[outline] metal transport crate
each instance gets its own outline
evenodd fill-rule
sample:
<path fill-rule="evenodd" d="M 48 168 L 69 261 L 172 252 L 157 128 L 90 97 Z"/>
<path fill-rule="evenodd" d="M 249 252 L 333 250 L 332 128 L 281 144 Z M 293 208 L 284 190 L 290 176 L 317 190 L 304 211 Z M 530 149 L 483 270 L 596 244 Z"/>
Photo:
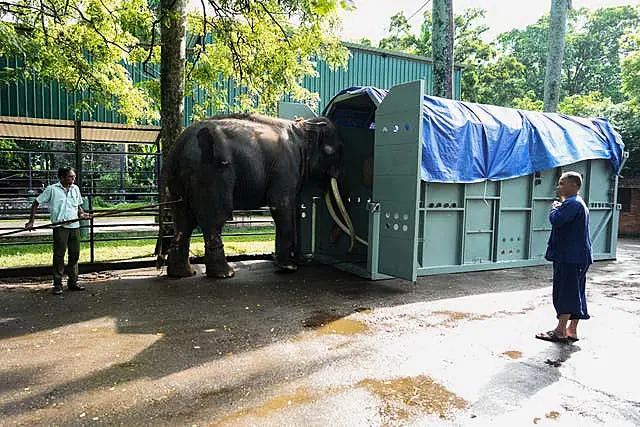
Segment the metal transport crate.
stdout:
<path fill-rule="evenodd" d="M 371 279 L 397 277 L 415 281 L 417 276 L 539 265 L 547 262 L 544 257 L 551 227 L 548 221 L 549 208 L 556 195 L 556 185 L 561 172 L 572 170 L 582 174 L 584 182 L 580 193 L 590 209 L 594 259 L 616 259 L 618 221 L 620 206 L 616 204 L 619 166 L 616 171 L 609 159 L 591 158 L 513 178 L 475 182 L 431 182 L 421 175 L 424 118 L 423 111 L 424 81 L 418 81 L 393 86 L 384 98 L 365 92 L 338 94 L 323 112 L 338 126 L 344 142 L 345 172 L 340 184 L 342 195 L 356 232 L 368 245 L 358 243 L 349 251 L 350 237 L 339 229 L 328 213 L 322 189 L 305 183 L 299 207 L 299 244 L 303 255 Z M 303 108 L 283 104 L 280 114 L 288 117 L 309 115 Z"/>

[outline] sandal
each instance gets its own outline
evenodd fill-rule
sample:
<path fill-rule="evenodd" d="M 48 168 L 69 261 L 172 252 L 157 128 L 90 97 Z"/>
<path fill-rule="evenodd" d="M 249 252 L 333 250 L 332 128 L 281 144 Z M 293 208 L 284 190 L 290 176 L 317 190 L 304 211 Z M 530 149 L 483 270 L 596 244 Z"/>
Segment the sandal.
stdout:
<path fill-rule="evenodd" d="M 554 330 L 553 330 L 546 332 L 542 332 L 535 335 L 535 338 L 538 339 L 545 341 L 551 342 L 566 343 L 568 342 L 568 337 L 562 337 L 558 336 Z"/>

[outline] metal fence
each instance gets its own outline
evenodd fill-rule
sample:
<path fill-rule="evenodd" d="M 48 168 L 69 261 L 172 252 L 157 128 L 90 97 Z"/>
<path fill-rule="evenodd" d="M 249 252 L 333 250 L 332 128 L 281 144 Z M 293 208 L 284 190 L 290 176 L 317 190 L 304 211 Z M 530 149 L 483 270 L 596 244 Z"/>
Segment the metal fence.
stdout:
<path fill-rule="evenodd" d="M 158 180 L 162 159 L 159 147 L 159 128 L 155 126 L 132 126 L 90 122 L 0 117 L 0 234 L 21 229 L 28 218 L 33 200 L 49 185 L 58 182 L 57 169 L 66 165 L 76 170 L 77 182 L 85 199 L 84 210 L 93 213 L 106 209 L 125 209 L 141 205 L 156 204 L 158 199 Z M 97 254 L 96 248 L 109 242 L 124 241 L 129 245 L 134 241 L 144 241 L 153 246 L 158 236 L 159 207 L 149 209 L 81 221 L 81 234 L 84 249 L 88 246 L 88 256 L 81 262 L 102 263 L 116 260 L 102 258 Z M 225 228 L 224 236 L 251 235 L 273 235 L 273 223 L 266 210 L 236 212 Z M 39 248 L 50 250 L 52 238 L 48 228 L 0 237 L 0 254 L 14 254 L 24 248 L 25 252 Z M 46 206 L 39 206 L 36 218 L 39 223 L 47 223 L 49 218 Z M 118 254 L 117 260 L 125 260 L 142 255 L 123 251 Z M 27 261 L 19 267 L 48 264 L 50 259 L 32 264 Z M 17 266 L 4 263 L 0 269 Z M 195 232 L 194 239 L 201 238 L 201 233 Z"/>

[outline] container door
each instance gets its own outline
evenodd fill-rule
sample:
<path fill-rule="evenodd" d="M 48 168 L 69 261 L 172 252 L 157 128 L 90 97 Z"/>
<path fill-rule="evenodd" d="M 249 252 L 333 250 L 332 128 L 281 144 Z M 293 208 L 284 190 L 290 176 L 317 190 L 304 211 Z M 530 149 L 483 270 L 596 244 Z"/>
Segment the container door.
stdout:
<path fill-rule="evenodd" d="M 419 197 L 422 143 L 422 108 L 424 89 L 424 81 L 417 81 L 392 87 L 376 111 L 375 127 L 373 197 L 379 216 L 379 246 L 369 250 L 378 250 L 378 272 L 388 275 L 414 281 L 417 277 L 417 260 Z"/>
<path fill-rule="evenodd" d="M 316 117 L 315 113 L 310 107 L 305 104 L 281 101 L 278 105 L 278 117 L 292 120 L 300 118 L 307 119 L 311 118 Z"/>

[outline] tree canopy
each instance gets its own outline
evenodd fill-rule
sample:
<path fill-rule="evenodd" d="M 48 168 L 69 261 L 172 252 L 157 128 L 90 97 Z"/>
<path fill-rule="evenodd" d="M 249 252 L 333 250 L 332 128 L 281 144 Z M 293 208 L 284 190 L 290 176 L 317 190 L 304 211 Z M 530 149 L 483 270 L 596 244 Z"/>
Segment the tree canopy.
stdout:
<path fill-rule="evenodd" d="M 67 89 L 82 91 L 90 96 L 81 108 L 90 108 L 94 102 L 110 106 L 131 121 L 146 121 L 158 118 L 160 37 L 159 24 L 164 13 L 158 1 L 134 0 L 46 0 L 10 0 L 0 3 L 0 54 L 18 57 L 19 65 L 12 69 L 4 69 L 0 77 L 4 81 L 37 77 L 43 80 L 56 80 Z M 350 0 L 204 0 L 200 9 L 191 9 L 188 19 L 186 91 L 190 94 L 197 90 L 207 95 L 198 113 L 203 114 L 209 107 L 218 110 L 228 107 L 225 82 L 232 80 L 239 89 L 238 108 L 271 111 L 283 94 L 290 93 L 294 99 L 310 102 L 315 97 L 300 85 L 303 77 L 315 75 L 315 59 L 323 59 L 331 66 L 345 65 L 348 53 L 336 36 L 340 10 L 352 7 Z M 133 67 L 140 64 L 145 74 L 142 78 L 134 79 Z"/>
<path fill-rule="evenodd" d="M 640 108 L 640 13 L 636 6 L 620 6 L 593 10 L 583 8 L 570 10 L 568 15 L 565 53 L 561 72 L 562 80 L 558 112 L 583 116 L 603 116 L 609 118 L 621 134 L 631 157 L 623 173 L 640 176 Z M 454 57 L 457 64 L 465 66 L 462 75 L 462 100 L 532 110 L 542 110 L 550 24 L 549 13 L 524 29 L 515 29 L 501 34 L 494 40 L 486 40 L 485 34 L 488 29 L 484 23 L 485 11 L 481 9 L 467 9 L 454 17 L 455 27 Z M 431 11 L 423 14 L 423 22 L 419 33 L 414 35 L 403 14 L 398 14 L 391 18 L 389 36 L 379 42 L 380 47 L 431 57 L 430 35 L 433 27 Z"/>

